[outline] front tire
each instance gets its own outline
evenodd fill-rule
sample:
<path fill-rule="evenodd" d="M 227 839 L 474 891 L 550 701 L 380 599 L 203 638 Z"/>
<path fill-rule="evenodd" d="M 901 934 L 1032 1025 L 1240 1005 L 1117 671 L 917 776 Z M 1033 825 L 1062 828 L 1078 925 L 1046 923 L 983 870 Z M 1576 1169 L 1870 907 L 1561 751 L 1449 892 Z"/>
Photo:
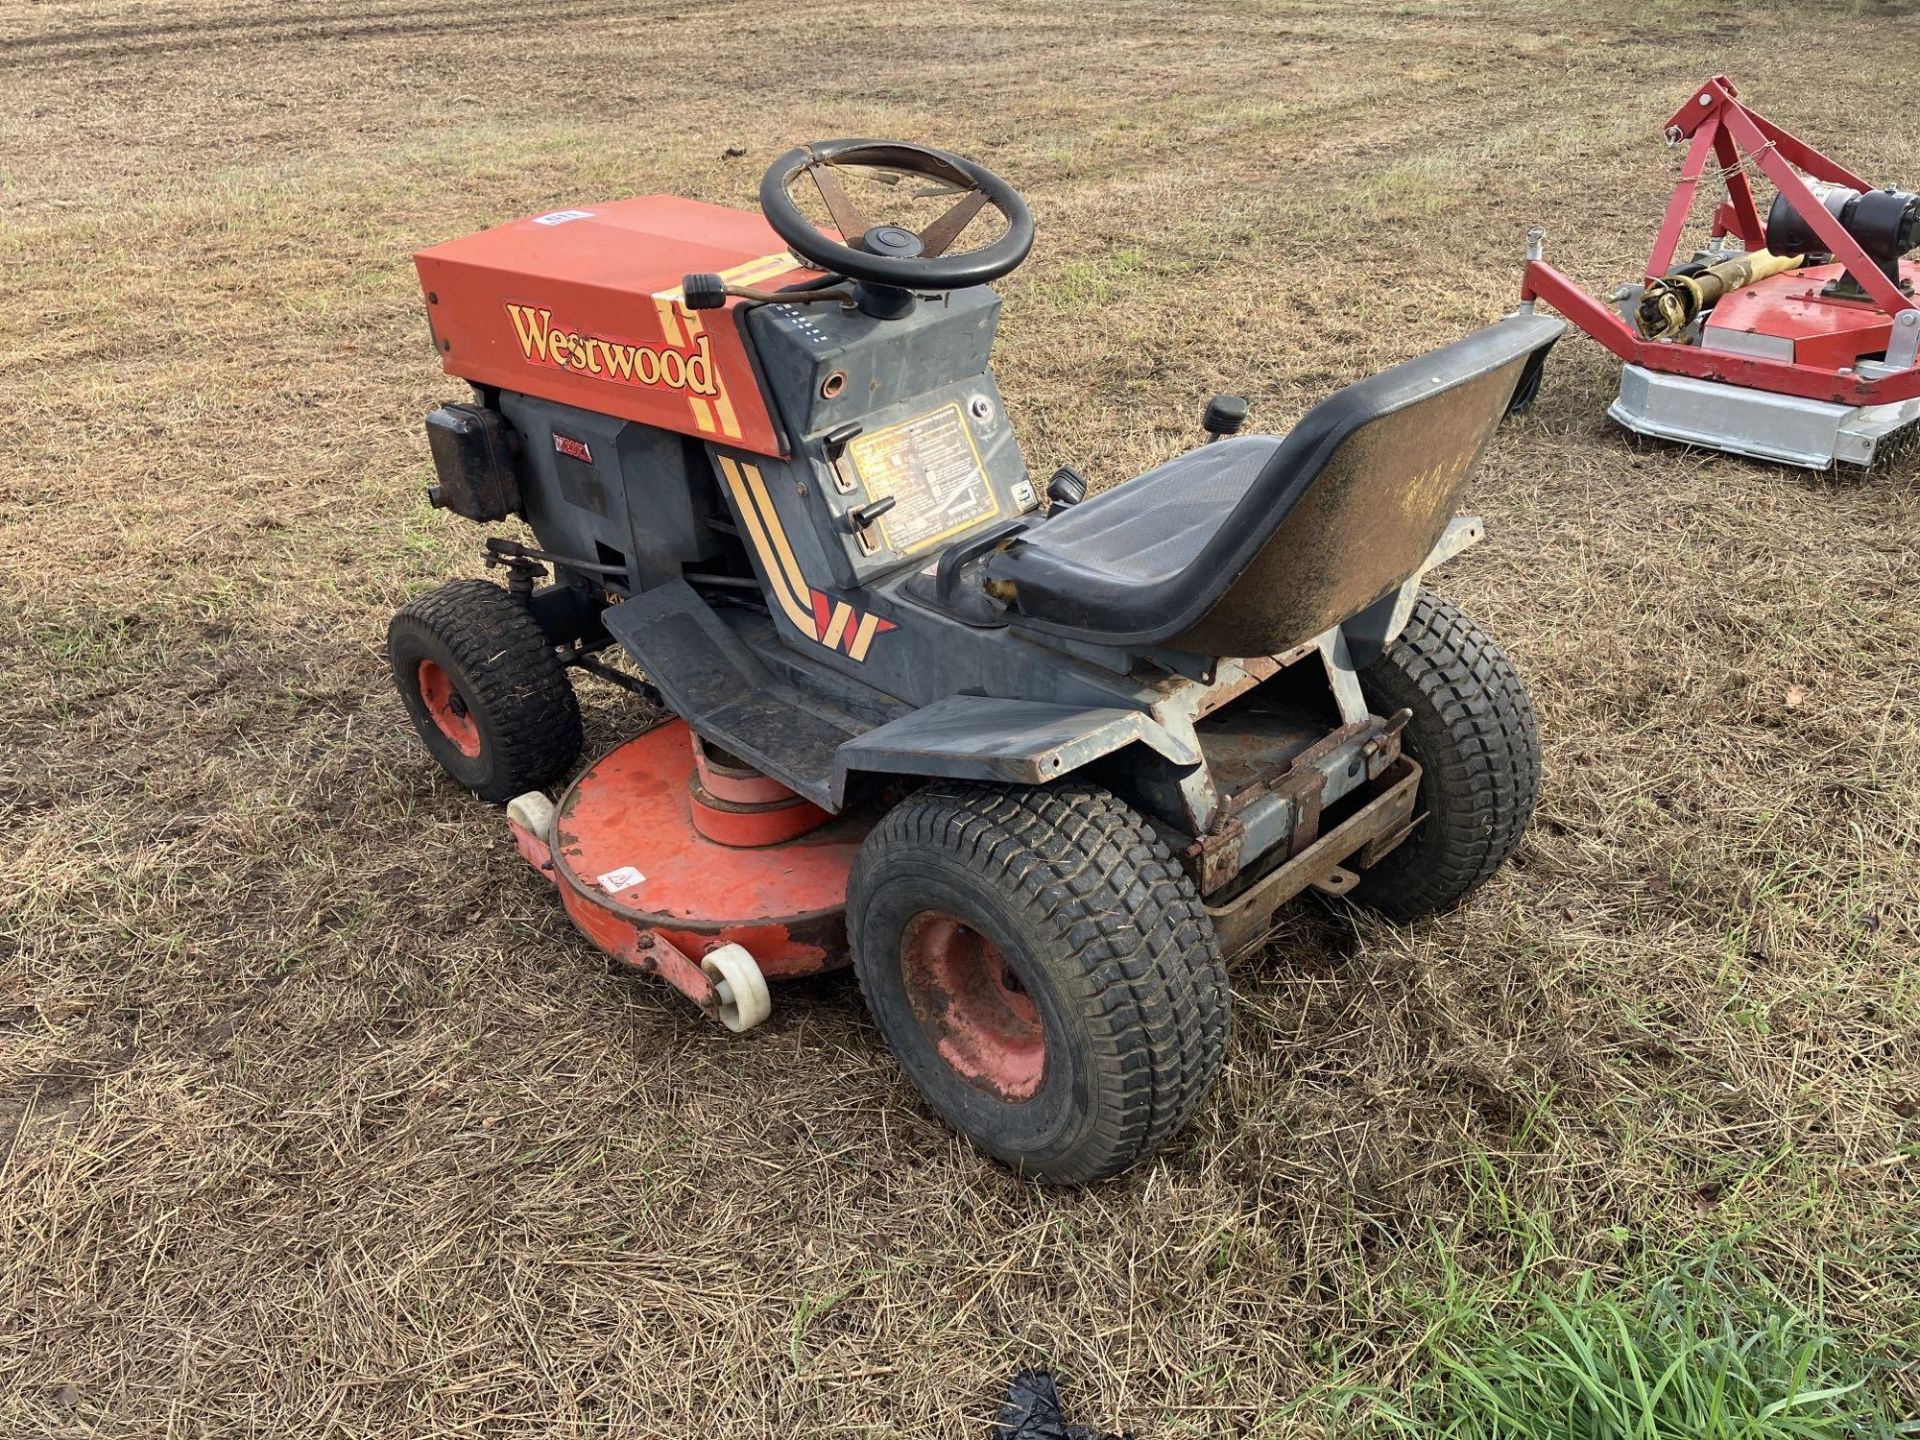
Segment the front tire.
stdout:
<path fill-rule="evenodd" d="M 388 650 L 394 681 L 416 729 L 441 768 L 484 800 L 501 803 L 558 779 L 577 759 L 583 741 L 577 700 L 556 651 L 526 608 L 497 586 L 479 579 L 448 583 L 410 602 L 389 623 Z"/>
<path fill-rule="evenodd" d="M 1497 870 L 1515 851 L 1536 804 L 1542 772 L 1538 724 L 1529 695 L 1508 657 L 1469 617 L 1448 602 L 1422 590 L 1404 630 L 1359 677 L 1372 712 L 1387 717 L 1404 708 L 1412 712 L 1401 743 L 1423 769 L 1414 814 L 1424 817 L 1406 840 L 1362 873 L 1348 898 L 1404 922 L 1453 908 Z"/>
<path fill-rule="evenodd" d="M 1189 1118 L 1218 1075 L 1228 1036 L 1230 1004 L 1225 970 L 1211 924 L 1185 872 L 1142 818 L 1104 789 L 1070 782 L 1047 787 L 1005 787 L 942 781 L 930 784 L 891 810 L 865 840 L 849 879 L 848 922 L 855 967 L 868 1007 L 911 1080 L 943 1119 L 985 1151 L 1027 1175 L 1057 1183 L 1084 1182 L 1117 1172 L 1161 1145 Z"/>

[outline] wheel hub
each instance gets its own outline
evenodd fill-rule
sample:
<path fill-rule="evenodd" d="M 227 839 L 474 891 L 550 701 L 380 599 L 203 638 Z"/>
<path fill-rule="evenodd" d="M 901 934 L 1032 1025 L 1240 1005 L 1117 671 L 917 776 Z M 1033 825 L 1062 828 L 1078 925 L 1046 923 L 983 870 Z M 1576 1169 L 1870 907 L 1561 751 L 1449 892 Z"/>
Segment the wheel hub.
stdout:
<path fill-rule="evenodd" d="M 903 937 L 901 955 L 903 986 L 914 1015 L 944 1061 L 970 1085 L 1003 1101 L 1022 1102 L 1038 1093 L 1045 1073 L 1046 1045 L 1044 1026 L 1037 1004 L 1016 970 L 991 941 L 955 916 L 935 911 L 922 911 L 910 921 Z"/>
<path fill-rule="evenodd" d="M 481 738 L 477 723 L 470 714 L 469 708 L 446 669 L 433 660 L 422 660 L 417 667 L 416 680 L 423 703 L 436 728 L 466 756 L 477 757 L 481 752 Z"/>

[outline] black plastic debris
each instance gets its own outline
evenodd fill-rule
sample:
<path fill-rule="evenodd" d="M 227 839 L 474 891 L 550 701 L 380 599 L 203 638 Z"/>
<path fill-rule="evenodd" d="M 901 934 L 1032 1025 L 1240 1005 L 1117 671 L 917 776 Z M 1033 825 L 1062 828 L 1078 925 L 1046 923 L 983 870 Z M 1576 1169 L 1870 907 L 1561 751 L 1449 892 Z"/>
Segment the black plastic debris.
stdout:
<path fill-rule="evenodd" d="M 1024 1368 L 1017 1374 L 1009 1389 L 1008 1397 L 992 1430 L 992 1440 L 1135 1440 L 1131 1433 L 1115 1434 L 1065 1421 L 1054 1376 L 1047 1370 Z"/>

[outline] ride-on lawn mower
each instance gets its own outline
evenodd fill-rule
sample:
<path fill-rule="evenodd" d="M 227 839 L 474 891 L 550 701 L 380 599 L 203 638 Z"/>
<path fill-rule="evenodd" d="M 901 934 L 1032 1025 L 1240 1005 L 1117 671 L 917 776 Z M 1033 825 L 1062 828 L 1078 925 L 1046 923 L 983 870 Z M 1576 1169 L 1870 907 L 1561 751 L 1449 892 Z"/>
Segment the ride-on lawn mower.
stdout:
<path fill-rule="evenodd" d="M 1541 259 L 1541 231 L 1532 233 L 1522 293 L 1523 310 L 1546 301 L 1626 363 L 1610 416 L 1636 433 L 1804 467 L 1868 466 L 1913 443 L 1920 418 L 1920 309 L 1912 295 L 1920 267 L 1901 258 L 1920 244 L 1920 195 L 1871 185 L 1739 102 L 1732 82 L 1720 75 L 1703 85 L 1666 124 L 1669 143 L 1690 142 L 1683 169 L 1641 281 L 1613 292 L 1614 312 Z M 1725 196 L 1714 211 L 1708 245 L 1677 267 L 1672 261 L 1710 162 L 1717 165 Z M 1756 170 L 1779 191 L 1762 224 L 1750 177 Z M 1531 403 L 1541 380 L 1537 364 L 1521 382 L 1516 409 Z"/>
<path fill-rule="evenodd" d="M 1000 300 L 987 286 L 1026 258 L 1034 223 L 1014 188 L 977 163 L 917 145 L 844 140 L 795 148 L 766 172 L 757 215 L 661 195 L 540 215 L 423 251 L 416 259 L 442 364 L 476 393 L 427 417 L 440 505 L 479 522 L 525 517 L 538 543 L 487 541 L 509 584 L 453 582 L 407 605 L 390 626 L 391 667 L 415 725 L 448 773 L 507 812 L 514 839 L 588 937 L 740 1031 L 768 1018 L 767 982 L 852 962 L 879 1030 L 935 1110 L 983 1148 L 1033 1176 L 1071 1182 L 1114 1172 L 1166 1139 L 1196 1107 L 1220 1068 L 1230 1015 L 1223 959 L 1261 940 L 1279 903 L 1312 886 L 1406 920 L 1454 905 L 1508 858 L 1533 809 L 1540 767 L 1534 711 L 1509 662 L 1470 619 L 1420 587 L 1425 572 L 1482 535 L 1453 505 L 1529 363 L 1564 327 L 1524 314 L 1334 394 L 1283 437 L 1241 434 L 1245 402 L 1215 396 L 1200 447 L 1098 495 L 1066 467 L 1037 495 L 988 368 Z M 628 684 L 676 714 L 588 765 L 554 804 L 542 790 L 571 770 L 583 740 L 569 668 Z M 880 179 L 954 202 L 920 229 L 868 221 L 853 187 Z M 793 193 L 803 179 L 818 189 L 833 231 L 810 220 Z M 617 644 L 641 676 L 596 658 Z M 954 250 L 975 223 L 986 243 Z"/>

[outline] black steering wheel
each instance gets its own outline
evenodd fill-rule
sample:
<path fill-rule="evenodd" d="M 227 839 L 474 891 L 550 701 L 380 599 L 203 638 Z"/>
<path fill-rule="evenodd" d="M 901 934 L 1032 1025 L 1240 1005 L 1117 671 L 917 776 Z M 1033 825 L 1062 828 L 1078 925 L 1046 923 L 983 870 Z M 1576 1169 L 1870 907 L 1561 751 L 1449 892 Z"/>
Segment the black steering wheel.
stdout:
<path fill-rule="evenodd" d="M 856 139 L 842 139 L 804 144 L 784 154 L 769 167 L 760 186 L 760 204 L 767 221 L 796 254 L 824 270 L 873 285 L 912 291 L 960 289 L 985 284 L 1012 271 L 1027 257 L 1034 239 L 1033 219 L 1023 199 L 1010 184 L 983 166 L 948 152 L 912 144 Z M 834 170 L 846 166 L 873 167 L 936 180 L 960 195 L 954 206 L 917 232 L 895 224 L 869 222 L 847 194 Z M 990 204 L 1006 219 L 1006 232 L 990 244 L 956 254 L 947 253 L 980 210 Z M 804 174 L 810 176 L 842 238 L 838 241 L 821 231 L 795 203 L 790 188 Z"/>

